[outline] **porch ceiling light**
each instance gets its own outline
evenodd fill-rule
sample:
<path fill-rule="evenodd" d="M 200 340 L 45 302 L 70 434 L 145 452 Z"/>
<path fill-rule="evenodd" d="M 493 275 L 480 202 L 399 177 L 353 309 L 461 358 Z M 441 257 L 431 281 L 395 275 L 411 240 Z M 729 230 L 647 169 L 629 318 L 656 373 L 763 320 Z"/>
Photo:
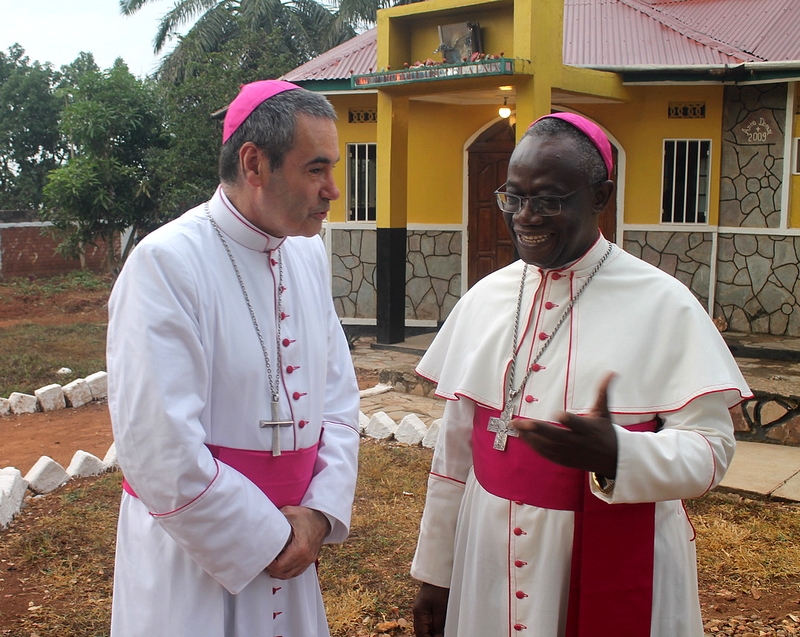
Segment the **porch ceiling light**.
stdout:
<path fill-rule="evenodd" d="M 503 106 L 499 108 L 498 113 L 500 117 L 506 119 L 510 117 L 511 113 L 511 109 L 507 105 L 507 98 L 504 98 Z"/>

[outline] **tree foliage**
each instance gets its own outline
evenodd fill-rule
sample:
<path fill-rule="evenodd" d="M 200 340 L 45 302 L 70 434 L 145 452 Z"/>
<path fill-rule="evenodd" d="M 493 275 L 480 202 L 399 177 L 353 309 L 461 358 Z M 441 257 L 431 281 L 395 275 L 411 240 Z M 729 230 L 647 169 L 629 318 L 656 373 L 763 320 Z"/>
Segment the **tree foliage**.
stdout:
<path fill-rule="evenodd" d="M 53 90 L 58 76 L 50 65 L 31 62 L 19 45 L 8 48 L 8 54 L 0 53 L 0 209 L 13 210 L 39 209 L 42 199 L 42 189 L 47 173 L 61 161 L 64 150 L 59 133 L 58 126 L 61 105 Z"/>
<path fill-rule="evenodd" d="M 90 54 L 82 54 L 73 64 L 65 68 L 64 79 L 57 93 L 65 103 L 60 131 L 70 144 L 70 159 L 51 173 L 44 189 L 45 206 L 40 217 L 52 223 L 61 239 L 60 252 L 70 256 L 80 255 L 84 245 L 103 240 L 108 247 L 110 272 L 117 270 L 132 244 L 126 244 L 120 253 L 115 248 L 115 238 L 129 228 L 145 231 L 159 222 L 158 194 L 152 182 L 150 165 L 153 149 L 163 144 L 162 120 L 159 116 L 152 85 L 133 76 L 120 58 L 108 71 L 100 71 Z"/>
<path fill-rule="evenodd" d="M 314 0 L 174 0 L 174 5 L 163 17 L 153 43 L 155 53 L 162 52 L 173 39 L 178 43 L 163 59 L 157 74 L 160 79 L 170 82 L 180 81 L 188 74 L 195 72 L 194 66 L 208 54 L 223 51 L 230 42 L 252 34 L 278 37 L 285 51 L 294 58 L 296 66 L 356 35 L 354 24 L 328 5 Z M 127 15 L 133 14 L 143 6 L 156 0 L 120 0 L 121 11 Z M 185 25 L 192 25 L 184 36 L 178 35 Z"/>
<path fill-rule="evenodd" d="M 161 206 L 166 216 L 172 217 L 207 199 L 218 183 L 217 165 L 221 140 L 221 122 L 212 118 L 212 113 L 230 103 L 242 84 L 261 79 L 278 77 L 296 66 L 296 61 L 284 45 L 282 37 L 274 32 L 270 35 L 248 32 L 244 32 L 224 46 L 221 51 L 198 56 L 193 62 L 192 70 L 182 81 L 173 83 L 160 82 L 159 93 L 165 119 L 165 127 L 169 134 L 169 146 L 157 152 L 154 169 L 162 193 Z"/>

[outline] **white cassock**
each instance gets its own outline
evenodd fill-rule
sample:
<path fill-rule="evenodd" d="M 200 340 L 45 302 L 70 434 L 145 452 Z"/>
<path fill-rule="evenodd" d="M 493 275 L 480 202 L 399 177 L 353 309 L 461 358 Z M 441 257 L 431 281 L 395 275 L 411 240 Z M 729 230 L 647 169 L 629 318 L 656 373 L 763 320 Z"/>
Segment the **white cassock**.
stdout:
<path fill-rule="evenodd" d="M 270 383 L 261 346 L 235 272 L 221 241 L 201 205 L 153 232 L 134 249 L 114 287 L 110 300 L 108 342 L 109 404 L 120 467 L 137 497 L 123 493 L 119 518 L 111 631 L 114 637 L 235 637 L 304 637 L 329 635 L 315 567 L 288 582 L 271 578 L 264 571 L 286 544 L 291 526 L 280 511 L 248 478 L 212 456 L 206 444 L 249 450 L 272 450 L 272 429 L 259 427 L 260 420 L 272 420 Z M 319 446 L 311 481 L 300 505 L 321 511 L 332 523 L 326 542 L 342 542 L 348 534 L 357 468 L 359 395 L 349 349 L 332 303 L 327 258 L 320 237 L 276 239 L 259 231 L 240 216 L 219 189 L 209 203 L 210 212 L 222 230 L 239 269 L 268 352 L 273 382 L 279 379 L 279 418 L 294 424 L 279 430 L 282 453 Z M 282 316 L 276 318 L 281 264 L 283 273 Z M 282 353 L 281 369 L 277 369 L 277 346 Z M 280 320 L 280 343 L 275 339 Z"/>
<path fill-rule="evenodd" d="M 594 484 L 586 499 L 609 502 L 608 510 L 621 503 L 651 503 L 651 552 L 652 590 L 652 609 L 645 617 L 644 633 L 657 637 L 703 637 L 697 589 L 694 533 L 680 500 L 700 496 L 721 482 L 733 455 L 735 444 L 729 409 L 751 394 L 729 351 L 704 309 L 682 283 L 614 246 L 609 257 L 574 306 L 516 400 L 514 415 L 550 421 L 561 410 L 584 415 L 593 407 L 602 378 L 610 371 L 617 373 L 609 389 L 609 407 L 619 443 L 616 483 L 611 496 L 604 496 Z M 418 545 L 411 572 L 418 580 L 450 589 L 445 636 L 478 637 L 505 635 L 560 637 L 566 634 L 575 515 L 573 511 L 544 508 L 488 492 L 475 477 L 474 457 L 494 458 L 494 482 L 514 490 L 521 479 L 504 467 L 503 452 L 487 447 L 485 429 L 479 432 L 481 450 L 472 447 L 473 425 L 477 407 L 502 410 L 507 386 L 516 303 L 524 263 L 519 261 L 482 279 L 459 302 L 416 369 L 419 374 L 438 383 L 437 394 L 449 400 L 434 455 Z M 515 389 L 572 298 L 610 245 L 602 236 L 579 261 L 559 271 L 544 271 L 529 265 L 522 299 Z M 629 431 L 623 427 L 659 419 L 656 432 Z M 609 559 L 615 561 L 614 549 L 633 540 L 622 531 Z M 578 634 L 598 635 L 601 616 L 589 628 Z M 525 447 L 525 451 L 542 459 L 515 437 L 508 441 Z M 582 473 L 582 484 L 590 484 L 588 474 Z"/>

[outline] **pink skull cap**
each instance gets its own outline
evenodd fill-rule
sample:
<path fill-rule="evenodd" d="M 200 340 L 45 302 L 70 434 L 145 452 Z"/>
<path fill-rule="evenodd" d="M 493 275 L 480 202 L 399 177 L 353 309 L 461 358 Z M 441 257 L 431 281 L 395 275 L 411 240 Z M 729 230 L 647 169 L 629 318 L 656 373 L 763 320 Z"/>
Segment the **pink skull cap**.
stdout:
<path fill-rule="evenodd" d="M 240 91 L 228 107 L 224 120 L 222 142 L 225 143 L 255 109 L 265 101 L 284 91 L 302 88 L 290 82 L 281 80 L 262 80 L 240 86 Z"/>
<path fill-rule="evenodd" d="M 555 118 L 563 120 L 571 124 L 585 134 L 595 146 L 600 154 L 605 164 L 607 170 L 608 178 L 611 178 L 613 167 L 613 158 L 611 144 L 606 135 L 599 126 L 587 119 L 577 114 L 565 112 L 558 112 L 543 116 L 534 121 L 529 127 L 529 129 L 542 119 L 549 118 Z"/>

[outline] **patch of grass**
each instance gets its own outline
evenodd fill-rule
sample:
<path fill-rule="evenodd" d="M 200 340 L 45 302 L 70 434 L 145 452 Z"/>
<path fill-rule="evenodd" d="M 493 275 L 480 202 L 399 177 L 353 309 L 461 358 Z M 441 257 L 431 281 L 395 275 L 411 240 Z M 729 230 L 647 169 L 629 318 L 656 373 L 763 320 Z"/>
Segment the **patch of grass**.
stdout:
<path fill-rule="evenodd" d="M 106 326 L 80 323 L 57 326 L 45 326 L 32 323 L 26 323 L 0 330 L 0 352 L 4 353 L 0 360 L 0 396 L 7 397 L 14 391 L 32 394 L 37 389 L 53 383 L 64 385 L 78 378 L 83 378 L 95 372 L 105 370 L 105 354 Z M 71 369 L 72 373 L 60 375 L 55 372 L 64 367 Z"/>
<path fill-rule="evenodd" d="M 33 635 L 68 635 L 78 637 L 108 636 L 109 630 L 116 520 L 121 488 L 121 474 L 115 473 L 98 477 L 74 480 L 57 492 L 31 501 L 18 519 L 0 538 L 0 557 L 5 565 L 14 564 L 13 569 L 24 573 L 20 580 L 23 588 L 22 601 L 28 607 L 17 617 L 0 617 L 1 634 L 13 637 L 29 637 Z"/>
<path fill-rule="evenodd" d="M 87 290 L 91 291 L 109 289 L 109 277 L 86 271 L 77 270 L 65 274 L 42 278 L 14 277 L 7 280 L 4 284 L 10 288 L 13 294 L 26 297 L 49 298 L 64 292 Z"/>
<path fill-rule="evenodd" d="M 359 472 L 350 537 L 344 544 L 324 547 L 320 562 L 320 579 L 332 634 L 342 636 L 364 634 L 377 623 L 404 617 L 411 624 L 410 609 L 418 585 L 408 573 L 414 552 L 425 495 L 432 452 L 426 449 L 363 439 L 360 450 Z"/>
<path fill-rule="evenodd" d="M 84 637 L 107 636 L 109 627 L 115 530 L 120 490 L 120 474 L 77 480 L 50 495 L 32 500 L 8 530 L 0 531 L 0 561 L 6 586 L 13 571 L 7 568 L 11 562 L 26 591 L 20 597 L 23 608 L 15 614 L 0 617 L 1 634 L 11 637 L 28 637 L 32 634 Z M 376 634 L 377 625 L 397 619 L 400 626 L 388 632 L 395 637 L 411 635 L 411 607 L 418 585 L 408 574 L 416 543 L 431 455 L 430 450 L 365 439 L 361 442 L 360 465 L 350 538 L 342 545 L 324 546 L 320 561 L 320 580 L 333 637 L 363 637 Z M 750 591 L 754 585 L 764 590 L 800 580 L 800 506 L 778 502 L 751 500 L 714 492 L 687 504 L 697 533 L 700 587 Z"/>
<path fill-rule="evenodd" d="M 702 580 L 721 588 L 749 591 L 753 587 L 765 589 L 780 581 L 800 581 L 800 508 L 795 504 L 747 499 L 736 495 L 713 492 L 702 498 L 688 502 L 687 507 L 697 534 L 698 569 Z"/>

